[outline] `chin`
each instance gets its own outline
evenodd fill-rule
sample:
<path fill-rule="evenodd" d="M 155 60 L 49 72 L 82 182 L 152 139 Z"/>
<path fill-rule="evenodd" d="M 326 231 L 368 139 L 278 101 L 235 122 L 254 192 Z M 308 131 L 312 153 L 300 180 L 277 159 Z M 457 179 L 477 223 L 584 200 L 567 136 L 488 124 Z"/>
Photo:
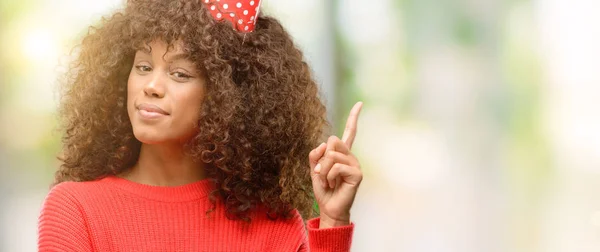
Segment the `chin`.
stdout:
<path fill-rule="evenodd" d="M 152 129 L 141 127 L 137 127 L 133 126 L 133 131 L 135 138 L 142 143 L 152 145 L 168 143 L 178 143 L 183 144 L 192 139 L 190 137 L 177 136 L 169 135 L 165 135 L 166 130 L 160 130 Z"/>
<path fill-rule="evenodd" d="M 144 144 L 159 144 L 165 141 L 164 140 L 159 137 L 143 133 L 136 133 L 134 130 L 134 135 L 137 140 Z"/>
<path fill-rule="evenodd" d="M 143 122 L 138 121 L 139 119 L 133 116 L 131 124 L 134 135 L 137 140 L 143 143 L 148 144 L 157 144 L 166 141 L 168 137 L 165 134 L 166 132 L 160 124 L 147 124 Z"/>

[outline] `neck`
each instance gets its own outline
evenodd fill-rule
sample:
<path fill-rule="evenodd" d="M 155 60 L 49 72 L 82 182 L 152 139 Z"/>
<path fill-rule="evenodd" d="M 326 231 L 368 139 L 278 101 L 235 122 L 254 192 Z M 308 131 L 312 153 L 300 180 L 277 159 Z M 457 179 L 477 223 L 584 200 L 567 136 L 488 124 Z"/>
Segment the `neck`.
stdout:
<path fill-rule="evenodd" d="M 137 163 L 130 169 L 121 174 L 116 175 L 138 183 L 159 186 L 177 186 L 192 183 L 206 178 L 205 171 L 205 163 L 196 162 L 188 155 L 184 153 L 183 145 L 165 145 L 159 144 L 153 145 L 144 143 L 141 147 L 140 154 Z"/>

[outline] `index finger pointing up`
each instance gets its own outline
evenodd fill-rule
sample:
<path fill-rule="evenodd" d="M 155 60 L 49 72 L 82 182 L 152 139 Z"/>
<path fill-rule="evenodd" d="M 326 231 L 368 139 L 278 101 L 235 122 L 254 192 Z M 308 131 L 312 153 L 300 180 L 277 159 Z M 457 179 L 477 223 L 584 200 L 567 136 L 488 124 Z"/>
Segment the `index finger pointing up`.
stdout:
<path fill-rule="evenodd" d="M 353 107 L 349 115 L 342 138 L 342 140 L 346 145 L 350 150 L 351 148 L 356 134 L 357 128 L 357 126 L 358 116 L 361 110 L 363 102 L 357 102 Z"/>

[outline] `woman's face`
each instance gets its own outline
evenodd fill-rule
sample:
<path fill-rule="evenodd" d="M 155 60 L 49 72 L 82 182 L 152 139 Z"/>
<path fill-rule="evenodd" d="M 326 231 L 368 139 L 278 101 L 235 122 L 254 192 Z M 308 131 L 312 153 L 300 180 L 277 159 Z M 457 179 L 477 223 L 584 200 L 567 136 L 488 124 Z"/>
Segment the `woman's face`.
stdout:
<path fill-rule="evenodd" d="M 156 40 L 149 44 L 151 51 L 141 50 L 137 51 L 129 77 L 128 82 L 127 109 L 135 137 L 140 141 L 147 144 L 170 143 L 183 143 L 190 139 L 197 132 L 197 123 L 205 91 L 205 78 L 198 72 L 194 63 L 188 60 L 177 43 L 167 52 L 167 44 L 160 40 Z"/>

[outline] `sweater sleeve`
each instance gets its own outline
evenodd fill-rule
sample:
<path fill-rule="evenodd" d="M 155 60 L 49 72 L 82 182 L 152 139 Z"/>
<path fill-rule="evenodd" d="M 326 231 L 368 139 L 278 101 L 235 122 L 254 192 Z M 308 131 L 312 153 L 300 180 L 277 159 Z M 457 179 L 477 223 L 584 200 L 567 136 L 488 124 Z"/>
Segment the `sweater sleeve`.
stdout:
<path fill-rule="evenodd" d="M 64 251 L 68 252 L 73 251 L 92 251 L 92 247 L 88 230 L 81 206 L 77 200 L 69 192 L 69 184 L 73 182 L 64 182 L 53 187 L 44 200 L 38 221 L 38 251 Z"/>
<path fill-rule="evenodd" d="M 306 225 L 308 232 L 308 241 L 305 240 L 300 247 L 299 251 L 306 252 L 343 252 L 350 251 L 354 227 L 354 223 L 349 224 L 351 225 L 329 228 L 319 229 L 320 221 L 319 217 L 308 220 Z"/>

